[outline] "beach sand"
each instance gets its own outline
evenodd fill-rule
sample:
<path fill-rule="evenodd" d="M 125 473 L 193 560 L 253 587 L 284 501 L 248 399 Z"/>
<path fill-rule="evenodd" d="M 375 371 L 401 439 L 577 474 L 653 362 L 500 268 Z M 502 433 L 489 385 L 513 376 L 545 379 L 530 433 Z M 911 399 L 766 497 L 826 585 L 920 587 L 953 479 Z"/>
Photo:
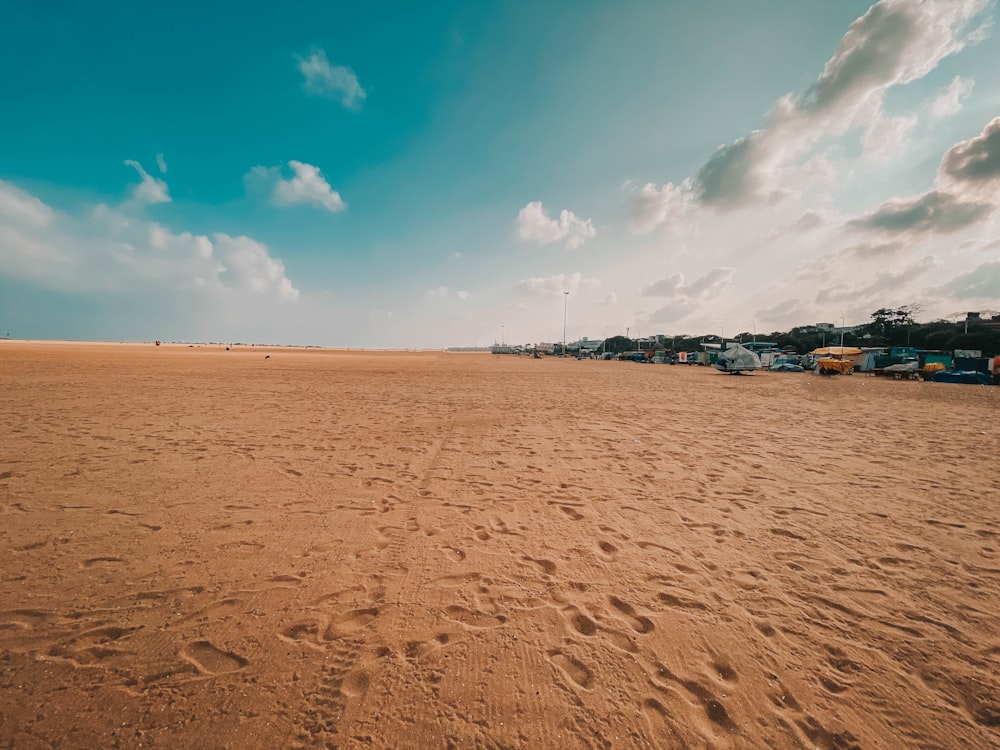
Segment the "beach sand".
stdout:
<path fill-rule="evenodd" d="M 774 373 L 729 377 L 709 368 L 441 353 L 385 353 L 205 346 L 29 344 L 3 341 L 0 348 L 0 739 L 2 747 L 341 748 L 984 748 L 1000 746 L 1000 388 Z"/>

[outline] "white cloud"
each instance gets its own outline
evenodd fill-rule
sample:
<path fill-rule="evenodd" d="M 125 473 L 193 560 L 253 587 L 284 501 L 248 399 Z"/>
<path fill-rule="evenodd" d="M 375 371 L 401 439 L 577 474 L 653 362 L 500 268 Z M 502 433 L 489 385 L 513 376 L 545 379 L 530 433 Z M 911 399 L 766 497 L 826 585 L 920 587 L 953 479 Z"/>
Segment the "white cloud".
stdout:
<path fill-rule="evenodd" d="M 629 211 L 629 225 L 633 232 L 643 233 L 658 229 L 686 228 L 689 213 L 695 205 L 691 181 L 687 179 L 678 186 L 668 182 L 659 189 L 652 183 L 648 183 L 634 193 L 631 199 Z"/>
<path fill-rule="evenodd" d="M 939 169 L 938 180 L 950 190 L 970 191 L 981 198 L 995 204 L 1000 203 L 1000 116 L 988 123 L 980 134 L 968 140 L 955 144 L 943 157 Z"/>
<path fill-rule="evenodd" d="M 460 300 L 464 301 L 468 300 L 472 296 L 470 291 L 464 290 L 460 290 L 455 294 Z"/>
<path fill-rule="evenodd" d="M 864 157 L 870 162 L 883 163 L 895 158 L 909 146 L 910 136 L 918 124 L 919 118 L 916 114 L 893 116 L 886 116 L 879 109 L 872 113 L 861 139 Z"/>
<path fill-rule="evenodd" d="M 270 198 L 273 203 L 280 206 L 299 204 L 315 205 L 334 213 L 346 210 L 346 205 L 339 192 L 333 189 L 316 166 L 291 159 L 288 164 L 295 176 L 287 179 L 282 177 L 280 167 L 256 166 L 243 178 L 249 189 L 263 188 L 270 191 Z"/>
<path fill-rule="evenodd" d="M 649 184 L 632 201 L 632 225 L 639 232 L 669 223 L 671 212 L 665 208 L 683 202 L 688 192 L 702 205 L 726 211 L 755 204 L 774 204 L 793 194 L 788 185 L 802 186 L 807 177 L 825 172 L 811 163 L 826 156 L 816 148 L 826 139 L 840 137 L 853 130 L 860 131 L 866 157 L 887 158 L 886 148 L 900 149 L 916 121 L 912 115 L 886 116 L 883 105 L 887 89 L 923 78 L 946 57 L 981 39 L 983 26 L 968 28 L 990 5 L 992 0 L 880 0 L 850 26 L 820 75 L 803 95 L 787 94 L 778 101 L 764 127 L 718 148 L 693 178 L 678 185 L 667 183 L 661 190 Z M 953 95 L 961 97 L 960 83 Z"/>
<path fill-rule="evenodd" d="M 974 87 L 974 80 L 956 75 L 947 88 L 938 95 L 931 104 L 931 111 L 934 117 L 941 118 L 955 114 L 961 110 L 964 100 L 970 96 Z"/>
<path fill-rule="evenodd" d="M 960 232 L 988 218 L 1000 205 L 1000 116 L 989 123 L 978 136 L 955 144 L 942 156 L 934 188 L 916 197 L 891 199 L 883 203 L 878 209 L 848 223 L 848 227 L 889 235 L 907 235 L 911 236 Z"/>
<path fill-rule="evenodd" d="M 849 223 L 851 227 L 859 229 L 881 231 L 888 234 L 904 232 L 914 234 L 934 232 L 939 233 L 948 233 L 960 231 L 991 214 L 992 207 L 986 204 L 960 200 L 950 193 L 934 190 L 912 199 L 893 199 L 885 202 L 877 210 Z"/>
<path fill-rule="evenodd" d="M 133 201 L 139 204 L 153 204 L 171 202 L 166 182 L 152 176 L 146 172 L 139 162 L 132 160 L 125 160 L 124 164 L 133 168 L 137 171 L 141 178 L 140 184 L 136 186 L 133 192 Z"/>
<path fill-rule="evenodd" d="M 589 288 L 599 286 L 600 282 L 594 278 L 584 277 L 580 271 L 572 274 L 560 274 L 547 277 L 534 277 L 521 280 L 516 284 L 516 288 L 523 293 L 532 296 L 550 296 L 560 294 L 566 291 L 573 293 Z"/>
<path fill-rule="evenodd" d="M 54 214 L 51 208 L 35 197 L 11 184 L 0 179 L 0 216 L 4 216 L 16 223 L 23 223 L 36 227 L 45 227 L 52 223 Z"/>
<path fill-rule="evenodd" d="M 664 297 L 668 299 L 667 303 L 649 315 L 647 319 L 649 323 L 660 324 L 672 323 L 687 315 L 709 301 L 723 289 L 730 285 L 735 272 L 734 268 L 724 267 L 716 267 L 689 284 L 682 273 L 678 273 L 655 281 L 640 290 L 643 296 Z"/>
<path fill-rule="evenodd" d="M 449 288 L 443 285 L 438 287 L 427 290 L 426 295 L 429 298 L 440 298 L 442 299 L 447 297 L 449 293 Z"/>
<path fill-rule="evenodd" d="M 299 292 L 286 276 L 283 261 L 271 257 L 266 246 L 246 236 L 232 237 L 223 233 L 215 233 L 213 237 L 219 257 L 224 267 L 220 278 L 227 286 L 256 293 L 269 292 L 273 293 L 281 300 L 291 301 L 298 298 Z"/>
<path fill-rule="evenodd" d="M 822 213 L 808 208 L 791 226 L 789 230 L 797 232 L 809 232 L 822 226 L 827 222 Z"/>
<path fill-rule="evenodd" d="M 704 300 L 712 294 L 729 285 L 736 270 L 728 267 L 717 267 L 690 283 L 687 283 L 683 274 L 679 273 L 666 278 L 659 279 L 644 287 L 641 292 L 643 296 L 680 297 L 690 301 Z"/>
<path fill-rule="evenodd" d="M 156 160 L 158 168 L 161 174 L 167 174 L 167 165 L 164 156 L 161 152 L 156 155 Z"/>
<path fill-rule="evenodd" d="M 518 239 L 545 245 L 565 239 L 567 245 L 571 248 L 579 247 L 582 243 L 597 235 L 590 219 L 580 219 L 570 210 L 561 210 L 558 220 L 550 218 L 540 201 L 528 202 L 520 211 L 516 221 L 516 231 Z"/>
<path fill-rule="evenodd" d="M 323 50 L 318 50 L 307 58 L 298 58 L 298 67 L 304 78 L 303 87 L 308 94 L 340 98 L 342 105 L 349 109 L 358 109 L 367 96 L 353 70 L 343 66 L 331 66 Z"/>
<path fill-rule="evenodd" d="M 272 257 L 266 246 L 247 237 L 232 237 L 221 232 L 209 236 L 173 231 L 130 212 L 131 202 L 117 209 L 100 203 L 80 218 L 57 212 L 23 191 L 0 181 L 0 210 L 11 219 L 0 225 L 0 264 L 6 274 L 19 277 L 50 289 L 78 292 L 137 293 L 168 297 L 182 290 L 214 290 L 221 293 L 250 293 L 280 300 L 295 300 L 299 293 L 287 276 L 282 260 Z M 32 209 L 15 214 L 9 207 L 24 205 Z M 16 195 L 17 203 L 7 199 Z"/>

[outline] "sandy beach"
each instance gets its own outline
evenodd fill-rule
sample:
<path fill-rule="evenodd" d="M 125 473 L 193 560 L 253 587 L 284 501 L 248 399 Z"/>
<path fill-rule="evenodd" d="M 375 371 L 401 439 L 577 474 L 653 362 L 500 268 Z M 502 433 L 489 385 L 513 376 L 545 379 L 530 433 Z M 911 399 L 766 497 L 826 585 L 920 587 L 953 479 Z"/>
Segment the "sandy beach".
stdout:
<path fill-rule="evenodd" d="M 0 746 L 7 748 L 987 748 L 1000 746 L 1000 388 L 762 372 L 734 378 L 708 368 L 445 353 L 349 352 L 252 347 L 55 344 L 0 341 Z"/>

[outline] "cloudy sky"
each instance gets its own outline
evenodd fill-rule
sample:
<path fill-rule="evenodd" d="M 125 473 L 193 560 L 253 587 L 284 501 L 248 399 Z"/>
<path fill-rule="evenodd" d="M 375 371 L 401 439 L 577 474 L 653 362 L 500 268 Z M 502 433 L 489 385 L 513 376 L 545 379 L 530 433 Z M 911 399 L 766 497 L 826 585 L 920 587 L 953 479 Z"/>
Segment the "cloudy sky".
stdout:
<path fill-rule="evenodd" d="M 864 323 L 878 306 L 920 305 L 920 320 L 1000 306 L 1000 53 L 994 0 L 789 0 L 672 2 L 578 0 L 246 3 L 236 15 L 210 3 L 0 2 L 0 334 L 20 338 L 223 341 L 406 348 L 556 341 L 585 335 L 770 331 L 813 322 Z"/>

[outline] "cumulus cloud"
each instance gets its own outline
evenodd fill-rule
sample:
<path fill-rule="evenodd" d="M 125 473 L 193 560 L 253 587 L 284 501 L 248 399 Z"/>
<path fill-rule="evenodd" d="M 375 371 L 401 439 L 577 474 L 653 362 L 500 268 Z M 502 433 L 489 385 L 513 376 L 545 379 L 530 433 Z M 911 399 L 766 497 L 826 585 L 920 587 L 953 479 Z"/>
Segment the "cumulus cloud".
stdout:
<path fill-rule="evenodd" d="M 516 232 L 518 239 L 543 245 L 565 240 L 568 247 L 575 248 L 596 235 L 591 219 L 580 219 L 570 210 L 561 210 L 558 220 L 552 219 L 546 211 L 541 201 L 534 201 L 526 204 L 519 212 L 516 222 Z"/>
<path fill-rule="evenodd" d="M 306 58 L 298 58 L 298 67 L 304 78 L 303 87 L 308 94 L 340 99 L 343 107 L 354 110 L 359 109 L 367 94 L 360 84 L 354 71 L 344 66 L 334 66 L 329 63 L 325 51 L 319 50 Z"/>
<path fill-rule="evenodd" d="M 233 237 L 223 233 L 214 233 L 213 237 L 222 267 L 219 279 L 226 286 L 256 293 L 270 292 L 276 295 L 278 299 L 289 301 L 297 299 L 300 293 L 286 276 L 283 262 L 279 259 L 271 257 L 266 246 L 246 236 Z"/>
<path fill-rule="evenodd" d="M 762 132 L 757 131 L 739 139 L 730 145 L 720 146 L 704 165 L 699 169 L 694 181 L 696 196 L 701 203 L 724 208 L 734 207 L 742 204 L 748 195 L 760 197 L 763 184 L 757 165 L 761 148 Z"/>
<path fill-rule="evenodd" d="M 964 101 L 972 92 L 974 85 L 974 80 L 956 75 L 947 88 L 936 97 L 931 104 L 931 111 L 934 117 L 941 118 L 955 114 L 961 110 Z"/>
<path fill-rule="evenodd" d="M 139 204 L 153 204 L 171 202 L 166 182 L 147 173 L 138 161 L 125 159 L 124 164 L 135 169 L 141 178 L 141 183 L 134 188 L 132 196 L 133 201 Z"/>
<path fill-rule="evenodd" d="M 915 233 L 935 232 L 944 233 L 959 231 L 989 215 L 994 208 L 990 205 L 960 200 L 951 194 L 934 190 L 913 199 L 898 199 L 885 202 L 877 210 L 850 222 L 849 226 L 859 229 L 882 230 L 888 233 L 910 232 Z"/>
<path fill-rule="evenodd" d="M 591 277 L 584 277 L 580 271 L 572 274 L 560 274 L 547 277 L 535 277 L 524 279 L 518 282 L 516 287 L 520 292 L 532 296 L 554 296 L 566 291 L 573 293 L 589 288 L 599 286 L 600 282 L 596 279 Z"/>
<path fill-rule="evenodd" d="M 883 159 L 903 145 L 917 121 L 914 115 L 887 116 L 883 105 L 887 90 L 925 77 L 945 58 L 982 39 L 983 13 L 991 4 L 991 0 L 880 0 L 851 25 L 822 71 L 803 95 L 787 94 L 779 100 L 761 128 L 719 147 L 688 182 L 645 190 L 632 198 L 633 226 L 640 232 L 669 223 L 669 212 L 657 213 L 657 198 L 691 195 L 700 205 L 723 211 L 759 204 L 774 204 L 795 193 L 788 187 L 825 171 L 812 162 L 826 158 L 819 145 L 853 131 L 859 131 L 866 158 Z M 937 108 L 943 112 L 966 95 L 967 82 L 955 82 Z"/>
<path fill-rule="evenodd" d="M 886 201 L 877 210 L 848 223 L 851 228 L 881 232 L 885 234 L 920 234 L 957 232 L 982 221 L 991 215 L 1000 204 L 1000 116 L 991 121 L 978 136 L 958 143 L 951 147 L 941 160 L 934 188 L 916 197 Z"/>
<path fill-rule="evenodd" d="M 648 183 L 632 193 L 629 210 L 629 226 L 634 233 L 645 233 L 657 228 L 666 229 L 686 229 L 688 214 L 695 204 L 690 180 L 686 180 L 679 185 L 668 183 L 659 188 L 652 183 Z"/>
<path fill-rule="evenodd" d="M 282 260 L 272 257 L 266 246 L 247 237 L 232 237 L 221 232 L 209 236 L 175 231 L 137 216 L 127 206 L 116 208 L 99 203 L 80 218 L 56 211 L 23 191 L 0 180 L 0 211 L 8 219 L 0 225 L 0 264 L 6 273 L 50 289 L 78 292 L 96 291 L 166 295 L 182 290 L 251 293 L 288 301 L 296 299 L 299 293 L 287 277 Z"/>
<path fill-rule="evenodd" d="M 465 301 L 472 297 L 471 292 L 465 290 L 460 290 L 456 292 L 456 295 L 460 300 Z"/>
<path fill-rule="evenodd" d="M 334 213 L 346 210 L 346 205 L 339 192 L 333 189 L 316 166 L 291 159 L 288 164 L 294 174 L 291 178 L 284 178 L 280 167 L 255 166 L 244 178 L 249 189 L 262 189 L 270 191 L 270 199 L 275 205 L 284 206 L 299 204 L 315 205 Z"/>
<path fill-rule="evenodd" d="M 954 185 L 987 190 L 990 196 L 996 197 L 996 190 L 1000 183 L 1000 116 L 988 123 L 981 134 L 973 138 L 955 145 L 945 155 L 942 160 L 939 173 L 944 182 Z"/>
<path fill-rule="evenodd" d="M 0 215 L 15 223 L 22 223 L 35 227 L 45 227 L 52 223 L 54 213 L 51 208 L 35 197 L 15 186 L 0 179 Z"/>

